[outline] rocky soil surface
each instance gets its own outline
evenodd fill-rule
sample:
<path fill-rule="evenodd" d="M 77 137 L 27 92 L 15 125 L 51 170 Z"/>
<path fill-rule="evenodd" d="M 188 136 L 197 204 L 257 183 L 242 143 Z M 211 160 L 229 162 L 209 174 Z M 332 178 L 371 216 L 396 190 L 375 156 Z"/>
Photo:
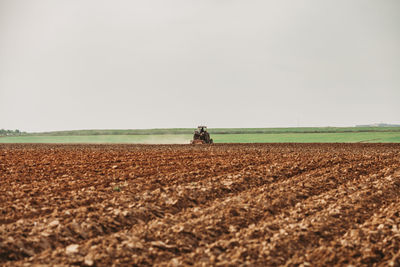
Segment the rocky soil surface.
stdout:
<path fill-rule="evenodd" d="M 299 266 L 316 265 L 320 266 L 339 265 L 400 266 L 400 145 L 392 144 L 259 144 L 189 145 L 66 145 L 0 144 L 0 266 L 17 266 L 34 264 L 104 266 L 116 265 L 141 266 L 159 265 L 172 266 L 191 265 L 208 266 L 212 265 Z"/>

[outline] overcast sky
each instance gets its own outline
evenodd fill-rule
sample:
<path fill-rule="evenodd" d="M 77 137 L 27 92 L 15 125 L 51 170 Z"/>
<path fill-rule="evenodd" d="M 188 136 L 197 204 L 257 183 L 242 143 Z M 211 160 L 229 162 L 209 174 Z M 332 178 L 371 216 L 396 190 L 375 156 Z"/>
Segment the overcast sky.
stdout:
<path fill-rule="evenodd" d="M 199 124 L 206 124 L 210 127 L 344 126 L 379 122 L 400 123 L 400 0 L 275 0 L 153 0 L 133 1 L 109 0 L 0 0 L 0 128 L 39 131 L 78 129 L 114 129 L 195 127 Z"/>

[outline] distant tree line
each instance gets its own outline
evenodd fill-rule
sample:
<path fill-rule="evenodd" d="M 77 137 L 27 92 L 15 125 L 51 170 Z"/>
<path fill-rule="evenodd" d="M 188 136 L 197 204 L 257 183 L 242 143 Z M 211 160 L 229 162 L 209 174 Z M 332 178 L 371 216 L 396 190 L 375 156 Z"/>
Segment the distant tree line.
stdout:
<path fill-rule="evenodd" d="M 366 127 L 300 127 L 278 128 L 208 128 L 210 134 L 275 134 L 284 133 L 282 134 L 291 133 L 338 133 L 361 132 L 400 132 L 400 127 L 383 127 L 370 126 Z M 26 135 L 47 136 L 81 136 L 104 135 L 193 135 L 194 129 L 196 128 L 170 128 L 168 129 L 108 129 L 78 130 L 62 131 L 44 132 L 26 133 Z"/>
<path fill-rule="evenodd" d="M 14 136 L 19 135 L 26 134 L 26 132 L 23 132 L 17 129 L 16 130 L 0 129 L 0 136 Z"/>

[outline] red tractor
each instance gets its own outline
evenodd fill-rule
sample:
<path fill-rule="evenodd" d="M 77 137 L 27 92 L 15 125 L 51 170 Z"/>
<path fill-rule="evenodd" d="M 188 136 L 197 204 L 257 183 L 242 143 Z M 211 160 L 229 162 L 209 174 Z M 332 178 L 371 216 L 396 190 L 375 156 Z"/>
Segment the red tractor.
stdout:
<path fill-rule="evenodd" d="M 210 135 L 207 130 L 207 126 L 198 126 L 194 133 L 193 140 L 191 140 L 191 144 L 211 144 L 213 143 L 213 139 L 210 138 Z"/>

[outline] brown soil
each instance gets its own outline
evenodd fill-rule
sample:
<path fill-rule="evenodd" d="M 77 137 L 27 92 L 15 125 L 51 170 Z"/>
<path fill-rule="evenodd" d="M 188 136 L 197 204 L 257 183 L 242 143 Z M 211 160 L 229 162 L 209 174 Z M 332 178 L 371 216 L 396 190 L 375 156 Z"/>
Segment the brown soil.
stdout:
<path fill-rule="evenodd" d="M 31 145 L 1 144 L 0 149 L 0 265 L 9 266 L 36 264 L 87 265 L 91 266 L 132 265 L 258 265 L 262 266 L 354 265 L 400 266 L 400 145 L 392 144 L 255 144 L 199 145 Z"/>

